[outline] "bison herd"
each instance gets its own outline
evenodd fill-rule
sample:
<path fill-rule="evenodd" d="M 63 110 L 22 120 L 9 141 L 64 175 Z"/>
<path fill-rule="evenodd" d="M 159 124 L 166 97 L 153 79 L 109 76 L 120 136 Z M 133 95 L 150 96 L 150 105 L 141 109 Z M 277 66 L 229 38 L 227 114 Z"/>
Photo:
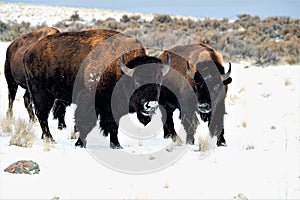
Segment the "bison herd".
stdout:
<path fill-rule="evenodd" d="M 86 137 L 96 124 L 99 118 L 100 128 L 105 136 L 110 135 L 110 148 L 122 148 L 118 140 L 118 131 L 120 118 L 129 113 L 136 113 L 139 121 L 146 126 L 159 106 L 164 110 L 162 114 L 164 137 L 175 141 L 179 139 L 174 128 L 173 117 L 174 110 L 179 108 L 181 121 L 186 133 L 186 143 L 194 144 L 194 134 L 199 123 L 198 114 L 203 121 L 207 121 L 211 137 L 217 136 L 217 146 L 225 146 L 224 132 L 225 99 L 228 87 L 232 80 L 230 76 L 231 69 L 230 62 L 228 73 L 224 70 L 222 56 L 210 46 L 203 44 L 193 44 L 182 46 L 176 46 L 163 52 L 157 57 L 147 55 L 145 48 L 141 42 L 135 38 L 127 36 L 117 31 L 100 29 L 71 32 L 61 32 L 57 29 L 49 27 L 27 34 L 23 34 L 14 40 L 7 49 L 5 65 L 5 75 L 8 86 L 8 94 L 9 102 L 7 117 L 11 117 L 13 104 L 18 86 L 25 88 L 24 103 L 29 114 L 30 120 L 35 121 L 35 114 L 39 122 L 42 130 L 42 138 L 47 138 L 54 142 L 48 126 L 48 117 L 52 108 L 54 117 L 58 119 L 58 129 L 66 127 L 64 119 L 66 107 L 73 103 L 77 105 L 75 112 L 75 126 L 80 135 L 75 146 L 86 147 Z"/>

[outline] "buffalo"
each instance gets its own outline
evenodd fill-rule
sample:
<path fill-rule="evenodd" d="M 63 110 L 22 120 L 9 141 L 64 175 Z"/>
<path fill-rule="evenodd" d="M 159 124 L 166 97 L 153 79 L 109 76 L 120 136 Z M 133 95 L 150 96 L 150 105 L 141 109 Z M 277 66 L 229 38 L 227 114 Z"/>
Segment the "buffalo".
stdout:
<path fill-rule="evenodd" d="M 61 33 L 49 36 L 38 41 L 28 49 L 24 56 L 27 83 L 35 106 L 35 110 L 43 132 L 42 137 L 53 139 L 49 129 L 47 120 L 50 109 L 55 99 L 60 100 L 66 106 L 76 102 L 77 106 L 75 113 L 75 123 L 80 134 L 75 146 L 86 147 L 86 137 L 95 125 L 98 118 L 100 118 L 100 126 L 105 136 L 110 135 L 110 148 L 122 148 L 117 138 L 119 120 L 121 116 L 130 112 L 137 112 L 140 121 L 145 125 L 150 122 L 152 114 L 157 107 L 160 91 L 160 85 L 162 80 L 162 76 L 167 72 L 168 66 L 163 65 L 161 60 L 155 57 L 148 56 L 141 42 L 136 39 L 112 30 L 97 29 L 77 32 L 71 32 Z M 114 88 L 122 76 L 125 84 L 122 87 L 124 92 L 118 93 L 120 102 L 116 106 L 121 108 L 117 114 L 113 115 L 111 100 Z M 155 83 L 147 83 L 143 82 L 145 75 L 154 79 Z M 128 86 L 134 89 L 133 95 L 126 93 Z M 129 99 L 127 105 L 123 106 L 125 99 Z"/>
<path fill-rule="evenodd" d="M 13 113 L 12 109 L 14 100 L 17 92 L 18 86 L 20 86 L 26 90 L 26 91 L 23 97 L 25 106 L 27 110 L 31 121 L 35 121 L 35 118 L 29 93 L 26 82 L 24 65 L 23 64 L 23 57 L 26 50 L 32 45 L 39 40 L 49 35 L 51 35 L 61 32 L 57 28 L 51 27 L 47 27 L 49 28 L 44 28 L 37 31 L 26 34 L 23 34 L 17 38 L 11 43 L 7 49 L 5 65 L 4 70 L 5 76 L 8 86 L 8 94 L 9 104 L 7 112 L 7 117 L 12 117 Z M 66 127 L 64 119 L 65 108 L 58 100 L 53 108 L 54 118 L 59 118 L 58 127 L 60 129 Z"/>
<path fill-rule="evenodd" d="M 194 100 L 192 94 L 186 92 L 185 86 L 176 80 L 173 79 L 171 74 L 168 74 L 164 79 L 163 85 L 173 85 L 177 92 L 171 91 L 169 88 L 162 86 L 161 91 L 160 100 L 159 102 L 166 111 L 161 113 L 163 114 L 162 118 L 166 120 L 164 124 L 164 137 L 167 138 L 171 137 L 175 141 L 177 137 L 173 122 L 172 115 L 175 109 L 179 108 L 182 124 L 187 134 L 187 143 L 194 144 L 194 134 L 199 123 L 196 113 L 198 113 L 203 121 L 208 121 L 208 124 L 211 136 L 217 136 L 217 146 L 225 146 L 226 142 L 224 136 L 224 129 L 225 99 L 228 87 L 228 85 L 232 80 L 230 76 L 231 66 L 226 74 L 222 64 L 223 60 L 221 54 L 211 47 L 204 44 L 189 44 L 191 45 L 177 46 L 165 51 L 160 54 L 159 58 L 166 62 L 168 55 L 170 55 L 171 67 L 179 73 L 185 78 L 193 89 L 196 96 Z M 179 102 L 183 102 L 185 108 L 182 107 Z"/>

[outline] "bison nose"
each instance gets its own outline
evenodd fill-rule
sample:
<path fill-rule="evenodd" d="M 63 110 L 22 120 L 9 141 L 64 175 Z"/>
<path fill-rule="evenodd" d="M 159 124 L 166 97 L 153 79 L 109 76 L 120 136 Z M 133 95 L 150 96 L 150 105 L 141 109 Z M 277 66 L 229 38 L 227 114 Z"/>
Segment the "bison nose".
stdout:
<path fill-rule="evenodd" d="M 156 101 L 149 101 L 145 103 L 144 104 L 144 110 L 147 111 L 154 111 L 158 106 L 158 102 Z"/>
<path fill-rule="evenodd" d="M 201 113 L 210 113 L 212 109 L 211 108 L 210 104 L 208 103 L 200 103 L 202 104 L 198 104 L 198 108 Z"/>

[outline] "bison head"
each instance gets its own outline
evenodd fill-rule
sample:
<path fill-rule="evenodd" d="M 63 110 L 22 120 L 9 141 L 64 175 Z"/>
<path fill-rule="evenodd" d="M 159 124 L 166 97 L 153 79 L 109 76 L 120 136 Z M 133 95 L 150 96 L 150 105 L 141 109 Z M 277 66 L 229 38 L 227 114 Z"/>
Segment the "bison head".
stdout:
<path fill-rule="evenodd" d="M 210 121 L 211 117 L 211 113 L 214 112 L 219 114 L 223 116 L 225 113 L 225 109 L 224 102 L 227 90 L 227 86 L 232 80 L 230 76 L 231 70 L 231 64 L 227 73 L 224 73 L 224 67 L 220 64 L 211 60 L 207 60 L 209 61 L 198 62 L 196 66 L 197 70 L 196 72 L 192 72 L 190 68 L 188 61 L 187 64 L 187 69 L 191 77 L 194 79 L 197 98 L 198 100 L 198 110 L 203 121 Z"/>
<path fill-rule="evenodd" d="M 136 112 L 139 120 L 142 124 L 147 125 L 151 120 L 152 115 L 153 115 L 158 107 L 158 103 L 160 92 L 161 85 L 163 76 L 167 73 L 170 67 L 170 61 L 165 65 L 163 65 L 161 60 L 155 57 L 145 56 L 137 57 L 130 61 L 125 66 L 123 55 L 121 58 L 121 68 L 123 72 L 128 78 L 128 85 L 132 91 L 134 91 L 131 95 L 129 102 L 129 112 L 131 113 Z"/>

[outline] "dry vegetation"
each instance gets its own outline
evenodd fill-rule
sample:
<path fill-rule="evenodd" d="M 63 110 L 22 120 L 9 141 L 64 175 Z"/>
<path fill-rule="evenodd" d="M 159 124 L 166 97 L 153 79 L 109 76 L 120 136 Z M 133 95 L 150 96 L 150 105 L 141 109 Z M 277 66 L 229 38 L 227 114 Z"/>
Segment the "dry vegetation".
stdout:
<path fill-rule="evenodd" d="M 13 129 L 14 119 L 12 118 L 1 118 L 0 121 L 0 136 L 11 136 L 13 133 Z"/>
<path fill-rule="evenodd" d="M 300 19 L 295 19 L 288 17 L 269 17 L 265 19 L 261 19 L 257 16 L 251 16 L 247 14 L 238 15 L 238 19 L 234 21 L 224 18 L 219 20 L 207 18 L 195 20 L 187 18 L 178 18 L 167 15 L 156 15 L 151 21 L 147 21 L 139 15 L 129 16 L 125 15 L 118 21 L 113 18 L 107 18 L 106 20 L 94 19 L 90 22 L 84 22 L 76 11 L 72 16 L 57 23 L 55 26 L 64 31 L 75 31 L 84 29 L 99 28 L 103 28 L 117 30 L 142 38 L 146 46 L 156 46 L 161 49 L 172 46 L 172 44 L 178 44 L 178 37 L 183 40 L 187 40 L 191 38 L 196 41 L 210 44 L 224 55 L 225 61 L 237 62 L 243 60 L 249 61 L 252 64 L 260 66 L 282 64 L 292 64 L 299 63 L 300 59 L 299 53 L 300 25 Z M 11 41 L 22 33 L 26 33 L 46 26 L 46 24 L 39 25 L 36 27 L 31 26 L 29 22 L 24 22 L 20 24 L 10 21 L 6 23 L 0 21 L 0 40 L 5 41 Z M 179 33 L 174 37 L 168 34 L 170 30 L 175 30 Z M 185 34 L 192 36 L 190 37 L 180 37 Z M 181 41 L 184 43 L 189 41 Z"/>
<path fill-rule="evenodd" d="M 15 126 L 15 131 L 10 140 L 10 145 L 20 146 L 21 147 L 25 147 L 29 148 L 32 147 L 35 137 L 34 133 L 33 132 L 33 128 L 31 123 L 27 123 L 24 119 L 17 119 L 14 124 Z"/>

